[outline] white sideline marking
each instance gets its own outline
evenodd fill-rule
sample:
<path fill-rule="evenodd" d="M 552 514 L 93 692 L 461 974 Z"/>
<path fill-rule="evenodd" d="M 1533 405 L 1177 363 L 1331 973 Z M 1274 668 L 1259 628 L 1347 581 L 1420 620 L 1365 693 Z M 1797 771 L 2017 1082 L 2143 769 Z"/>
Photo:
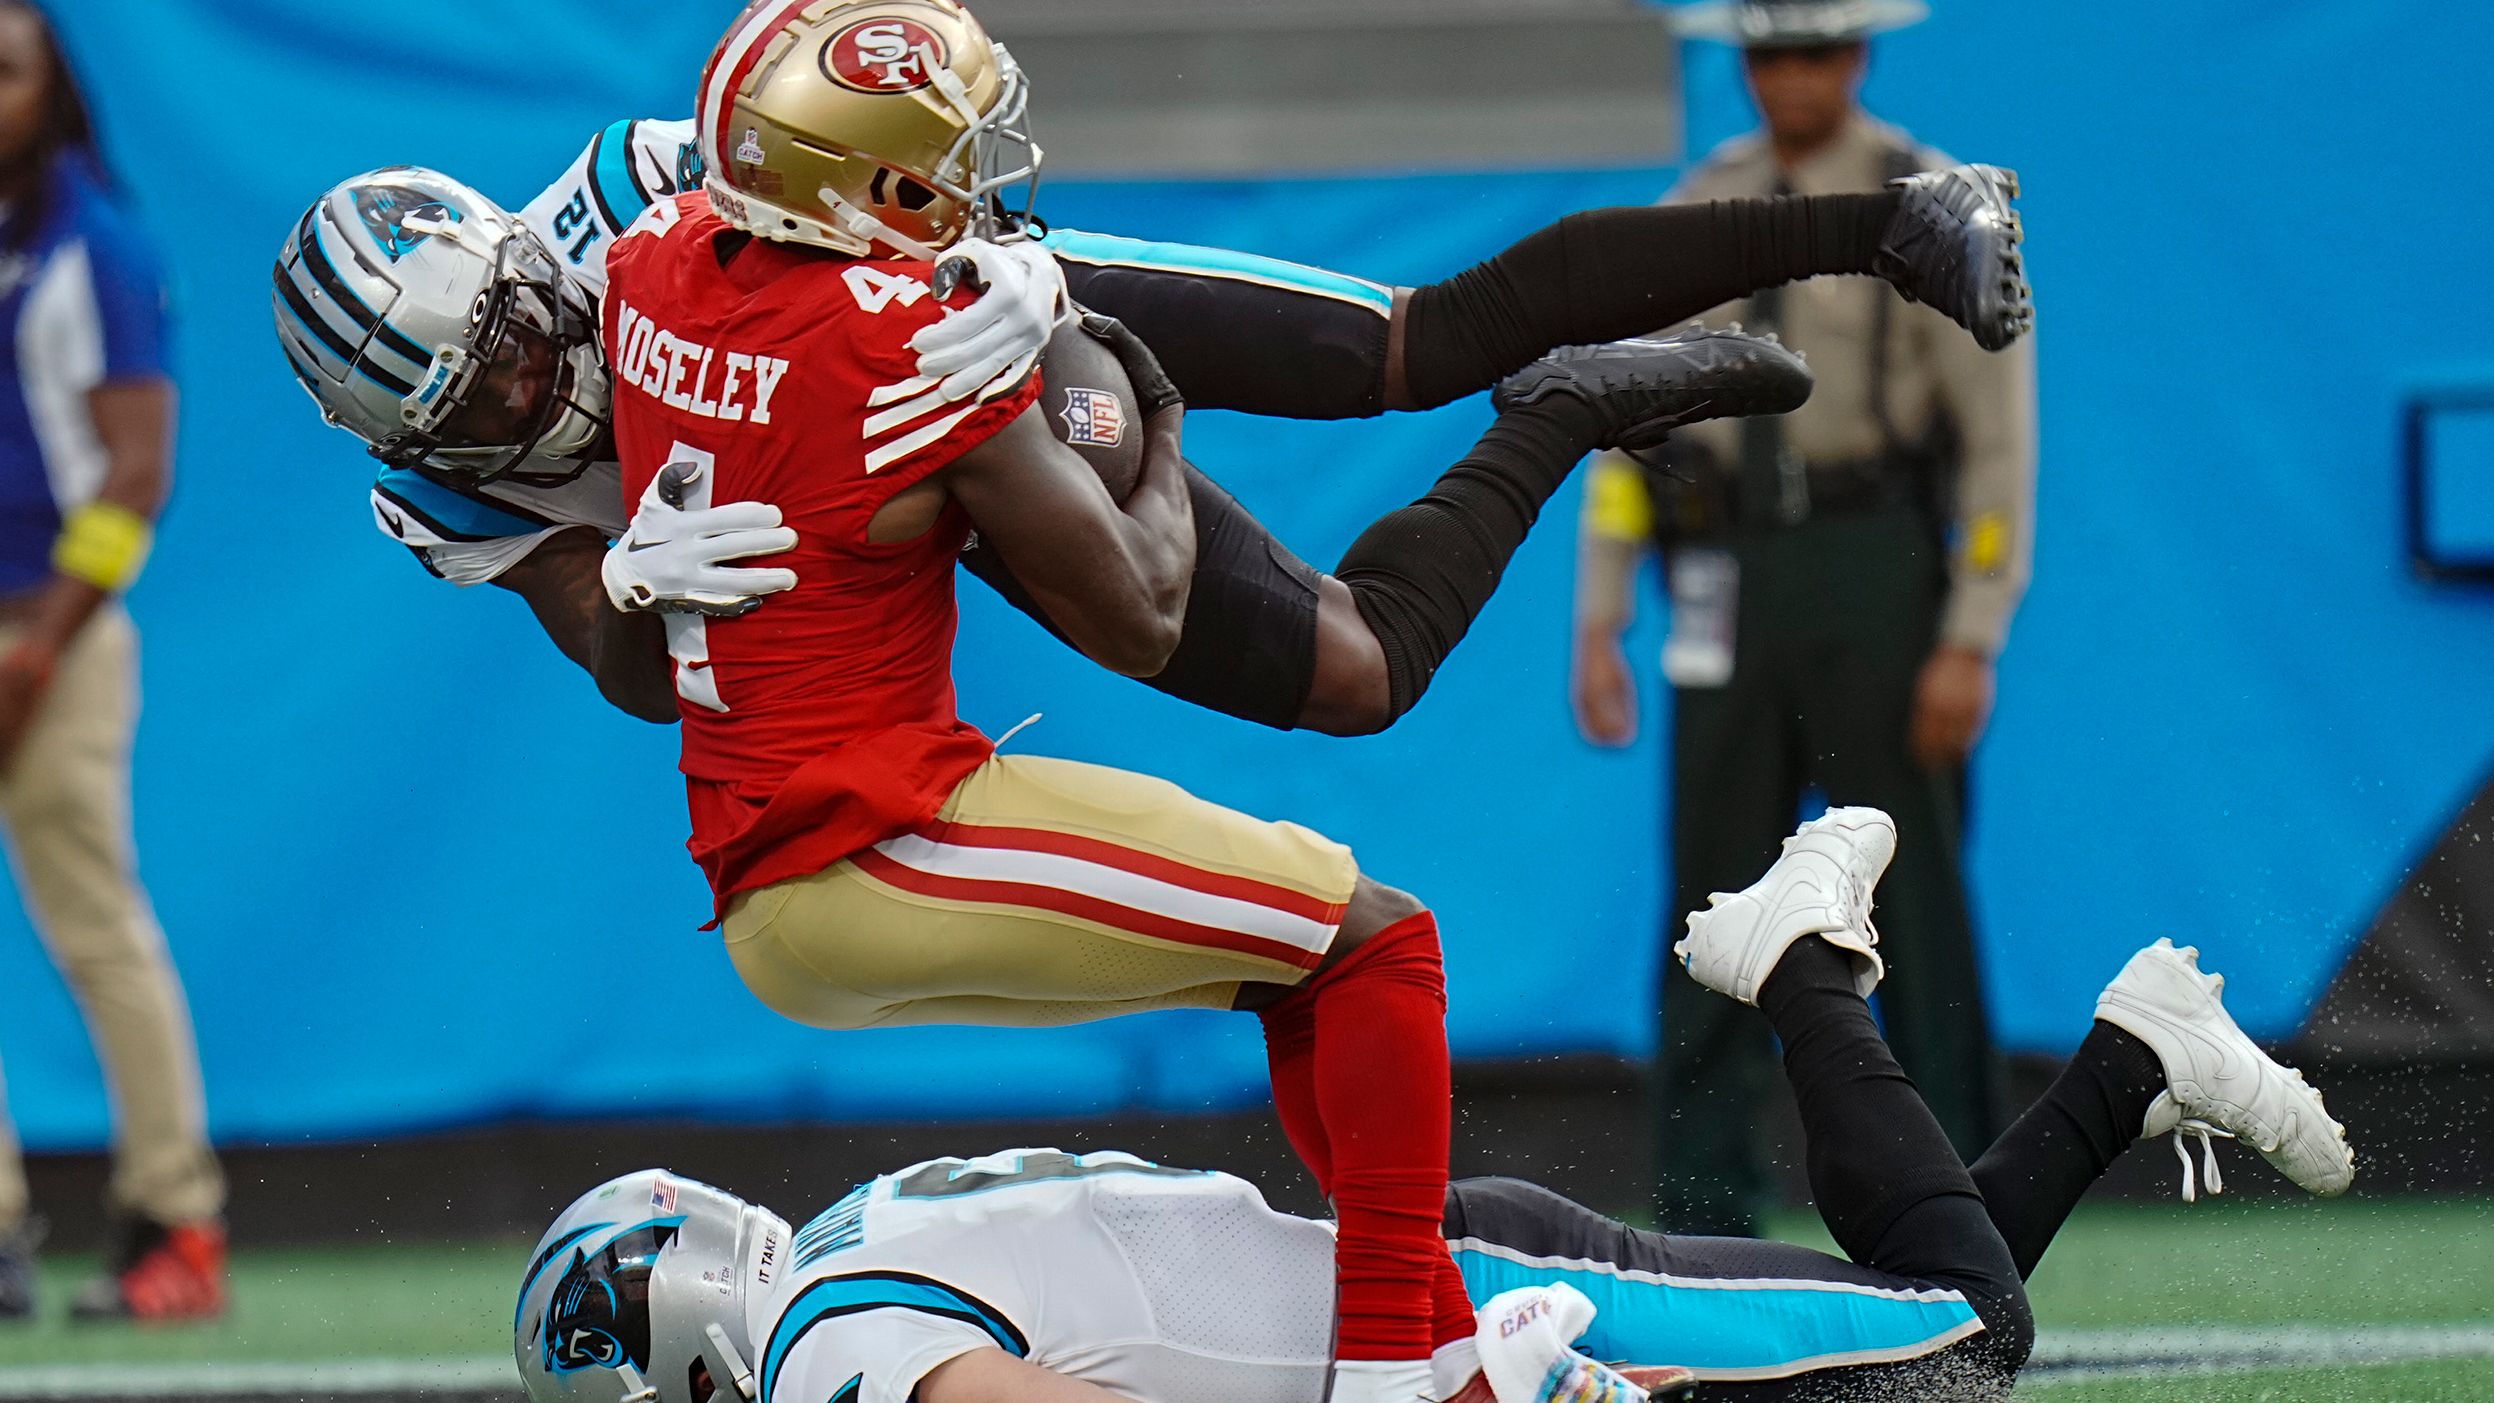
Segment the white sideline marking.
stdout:
<path fill-rule="evenodd" d="M 2050 1330 L 2042 1332 L 2029 1373 L 2035 1383 L 2105 1377 L 2229 1372 L 2274 1367 L 2383 1364 L 2427 1359 L 2494 1358 L 2494 1324 Z M 353 1360 L 288 1363 L 197 1363 L 53 1366 L 0 1369 L 0 1403 L 10 1400 L 114 1398 L 212 1398 L 225 1395 L 294 1393 L 349 1398 L 361 1395 L 502 1390 L 518 1396 L 517 1372 L 506 1357 L 461 1359 Z"/>
<path fill-rule="evenodd" d="M 346 1396 L 413 1392 L 506 1389 L 516 1398 L 520 1391 L 517 1370 L 507 1356 L 458 1359 L 356 1360 L 251 1363 L 204 1362 L 139 1365 L 82 1365 L 0 1369 L 0 1400 L 104 1398 L 188 1398 L 298 1392 Z"/>
<path fill-rule="evenodd" d="M 2432 1359 L 2494 1357 L 2494 1324 L 2434 1325 L 2186 1327 L 2041 1331 L 2027 1374 L 2036 1381 L 2129 1375 L 2228 1372 L 2277 1367 L 2381 1364 Z"/>

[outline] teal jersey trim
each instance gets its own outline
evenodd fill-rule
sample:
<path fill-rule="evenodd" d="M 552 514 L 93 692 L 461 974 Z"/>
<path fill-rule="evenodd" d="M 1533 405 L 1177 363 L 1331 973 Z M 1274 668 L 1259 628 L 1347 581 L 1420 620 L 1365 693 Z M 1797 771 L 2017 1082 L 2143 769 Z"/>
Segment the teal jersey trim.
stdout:
<path fill-rule="evenodd" d="M 780 1315 L 767 1340 L 759 1372 L 758 1398 L 773 1399 L 773 1387 L 787 1358 L 805 1335 L 822 1322 L 843 1316 L 881 1309 L 907 1309 L 958 1320 L 983 1330 L 998 1347 L 1020 1359 L 1030 1353 L 1027 1337 L 999 1312 L 965 1292 L 931 1279 L 900 1272 L 873 1272 L 822 1279 L 800 1290 Z"/>
<path fill-rule="evenodd" d="M 1608 1264 L 1521 1262 L 1461 1242 L 1449 1244 L 1475 1304 L 1516 1288 L 1565 1283 L 1584 1293 L 1597 1307 L 1595 1322 L 1575 1348 L 1596 1359 L 1681 1366 L 1718 1381 L 1780 1378 L 1804 1370 L 1926 1357 L 1982 1330 L 1980 1319 L 1960 1293 L 1936 1289 L 1916 1292 L 1886 1291 L 1834 1282 L 1689 1279 L 1602 1269 Z"/>
<path fill-rule="evenodd" d="M 530 517 L 444 485 L 408 467 L 387 467 L 379 474 L 375 490 L 419 518 L 438 535 L 451 540 L 477 541 L 534 535 L 550 528 L 552 523 Z"/>
<path fill-rule="evenodd" d="M 1041 243 L 1058 257 L 1088 264 L 1118 266 L 1231 279 L 1324 297 L 1370 308 L 1382 316 L 1392 315 L 1393 288 L 1322 269 L 1239 252 L 1184 244 L 1147 241 L 1061 229 L 1049 231 Z"/>
<path fill-rule="evenodd" d="M 636 154 L 634 138 L 637 122 L 623 119 L 605 129 L 599 144 L 598 158 L 590 174 L 602 203 L 613 216 L 618 230 L 628 226 L 652 203 L 652 195 L 643 188 L 634 165 Z"/>

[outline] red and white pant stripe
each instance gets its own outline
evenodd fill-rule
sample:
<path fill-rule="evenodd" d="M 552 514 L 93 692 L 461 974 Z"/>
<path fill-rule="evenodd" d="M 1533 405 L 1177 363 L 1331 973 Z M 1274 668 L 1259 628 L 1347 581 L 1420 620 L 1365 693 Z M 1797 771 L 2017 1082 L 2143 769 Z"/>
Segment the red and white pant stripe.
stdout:
<path fill-rule="evenodd" d="M 1036 909 L 1158 941 L 1238 952 L 1308 971 L 1319 966 L 1341 923 L 1345 907 L 1274 883 L 1207 869 L 1105 840 L 1047 829 L 935 821 L 852 858 L 863 873 L 899 890 L 943 901 Z"/>

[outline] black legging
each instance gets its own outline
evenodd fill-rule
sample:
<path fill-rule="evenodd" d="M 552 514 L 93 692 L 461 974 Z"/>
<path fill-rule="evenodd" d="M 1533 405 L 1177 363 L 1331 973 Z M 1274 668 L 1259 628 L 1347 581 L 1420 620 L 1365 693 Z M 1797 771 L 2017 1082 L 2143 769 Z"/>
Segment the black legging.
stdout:
<path fill-rule="evenodd" d="M 1450 1189 L 1446 1228 L 1450 1240 L 1471 1237 L 1529 1256 L 1587 1260 L 1682 1278 L 1850 1283 L 1888 1289 L 1946 1289 L 1962 1293 L 1985 1325 L 1983 1333 L 1917 1360 L 1821 1369 L 1774 1381 L 1708 1381 L 1701 1396 L 1747 1402 L 1993 1399 L 2005 1396 L 2032 1347 L 2035 1327 L 2022 1282 L 2086 1188 L 2137 1134 L 2164 1078 L 2152 1053 L 2128 1033 L 2098 1023 L 2060 1079 L 1968 1172 L 1888 1050 L 1864 1001 L 1853 991 L 1847 958 L 1821 941 L 1806 938 L 1787 952 L 1759 1001 L 1785 1045 L 1785 1067 L 1799 1101 L 1812 1191 L 1821 1214 L 1849 1261 L 1794 1245 L 1735 1238 L 1678 1237 L 1630 1228 L 1540 1188 L 1512 1180 L 1468 1180 Z M 1685 1363 L 1657 1357 L 1628 1363 Z"/>
<path fill-rule="evenodd" d="M 1899 196 L 1886 192 L 1728 200 L 1701 204 L 1601 209 L 1569 215 L 1470 269 L 1411 291 L 1405 314 L 1402 369 L 1410 407 L 1427 409 L 1482 390 L 1560 345 L 1610 341 L 1666 328 L 1753 293 L 1802 277 L 1869 273 Z M 1063 263 L 1075 301 L 1124 321 L 1150 345 L 1191 406 L 1299 419 L 1367 418 L 1388 409 L 1389 319 L 1379 306 L 1212 272 L 1072 258 Z"/>

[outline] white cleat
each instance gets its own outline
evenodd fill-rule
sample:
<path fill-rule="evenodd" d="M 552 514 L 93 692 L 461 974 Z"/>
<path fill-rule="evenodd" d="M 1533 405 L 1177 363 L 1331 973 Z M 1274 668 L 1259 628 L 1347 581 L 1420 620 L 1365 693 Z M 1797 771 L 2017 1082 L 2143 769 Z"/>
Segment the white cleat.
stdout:
<path fill-rule="evenodd" d="M 1894 853 L 1897 833 L 1890 815 L 1871 807 L 1832 808 L 1784 841 L 1782 855 L 1760 880 L 1738 893 L 1711 895 L 1710 908 L 1687 916 L 1688 936 L 1672 947 L 1694 978 L 1710 988 L 1753 1006 L 1764 983 L 1794 941 L 1813 934 L 1855 955 L 1857 992 L 1867 998 L 1885 973 L 1877 948 L 1878 936 L 1869 919 L 1874 888 Z"/>
<path fill-rule="evenodd" d="M 2162 939 L 2137 953 L 2100 997 L 2094 1016 L 2139 1037 L 2158 1055 L 2169 1085 L 2149 1106 L 2141 1138 L 2171 1134 L 2183 1167 L 2185 1201 L 2197 1199 L 2185 1136 L 2199 1139 L 2209 1194 L 2224 1191 L 2210 1137 L 2236 1138 L 2255 1149 L 2296 1184 L 2317 1195 L 2336 1195 L 2351 1186 L 2355 1164 L 2342 1127 L 2328 1115 L 2321 1094 L 2307 1085 L 2300 1072 L 2272 1060 L 2238 1026 L 2222 1005 L 2223 978 L 2200 971 L 2197 950 Z"/>

